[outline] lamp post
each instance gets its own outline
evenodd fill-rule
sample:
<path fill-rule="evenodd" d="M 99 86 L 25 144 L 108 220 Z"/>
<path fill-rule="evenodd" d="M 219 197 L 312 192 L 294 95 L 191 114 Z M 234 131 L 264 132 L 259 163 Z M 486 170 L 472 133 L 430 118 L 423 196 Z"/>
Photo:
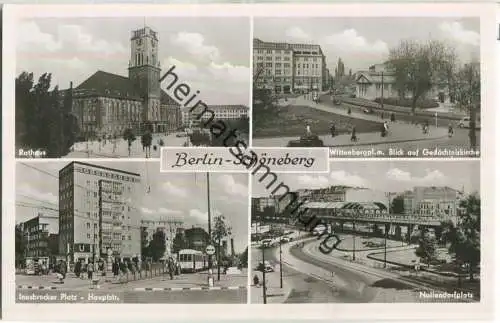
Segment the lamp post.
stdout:
<path fill-rule="evenodd" d="M 265 247 L 264 244 L 261 244 L 262 256 L 262 267 L 258 266 L 258 268 L 262 268 L 262 275 L 263 279 L 262 283 L 263 289 L 263 304 L 267 304 L 266 279 L 265 257 L 265 253 L 264 251 Z M 260 225 L 263 223 L 259 223 L 259 229 L 260 229 Z M 259 231 L 260 234 L 260 230 Z"/>
<path fill-rule="evenodd" d="M 392 193 L 390 192 L 386 192 L 386 196 L 388 199 L 388 208 L 387 208 L 389 220 L 389 224 L 386 223 L 385 225 L 384 240 L 384 268 L 386 268 L 387 264 L 387 244 L 388 234 L 390 229 L 392 225 L 391 212 L 391 199 Z"/>
<path fill-rule="evenodd" d="M 280 288 L 283 288 L 283 279 L 282 262 L 282 241 L 283 241 L 280 237 L 279 247 L 279 251 L 280 269 Z"/>
<path fill-rule="evenodd" d="M 355 252 L 356 246 L 355 227 L 355 215 L 353 211 L 352 216 L 353 230 L 352 234 L 353 238 L 353 261 L 357 260 L 356 259 L 356 255 Z"/>
<path fill-rule="evenodd" d="M 208 229 L 209 243 L 211 244 L 212 239 L 211 224 L 211 215 L 210 196 L 210 181 L 209 172 L 206 173 L 207 179 L 207 191 L 208 215 Z M 210 258 L 208 260 L 209 264 L 209 271 L 211 271 L 212 267 L 212 255 L 207 256 Z"/>

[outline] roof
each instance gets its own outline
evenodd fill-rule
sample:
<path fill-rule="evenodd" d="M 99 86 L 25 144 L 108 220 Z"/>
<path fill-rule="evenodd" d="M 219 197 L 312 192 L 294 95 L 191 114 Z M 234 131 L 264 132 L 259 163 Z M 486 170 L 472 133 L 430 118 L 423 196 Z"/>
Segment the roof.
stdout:
<path fill-rule="evenodd" d="M 125 98 L 135 100 L 143 100 L 143 99 L 136 86 L 128 77 L 123 76 L 98 70 L 92 75 L 80 84 L 75 90 L 75 95 L 96 95 L 119 98 Z M 162 89 L 160 98 L 161 104 L 168 105 L 175 105 L 179 106 L 180 104 L 173 99 Z"/>
<path fill-rule="evenodd" d="M 134 84 L 129 78 L 119 75 L 98 70 L 92 75 L 84 81 L 77 87 L 75 92 L 83 90 L 89 91 L 88 94 L 98 95 L 110 97 L 126 98 L 138 100 L 142 100 L 141 96 Z"/>
<path fill-rule="evenodd" d="M 161 90 L 161 96 L 160 100 L 162 105 L 171 105 L 180 106 L 180 104 L 178 103 L 173 99 L 162 89 Z"/>
<path fill-rule="evenodd" d="M 367 209 L 384 210 L 388 210 L 385 204 L 378 202 L 310 202 L 303 205 L 304 208 L 315 209 L 335 209 L 354 210 Z"/>
<path fill-rule="evenodd" d="M 380 73 L 366 72 L 359 72 L 355 82 L 359 83 L 360 78 L 364 77 L 370 83 L 382 83 L 382 74 Z M 393 75 L 389 75 L 385 74 L 384 73 L 383 78 L 384 83 L 395 83 L 395 76 Z"/>

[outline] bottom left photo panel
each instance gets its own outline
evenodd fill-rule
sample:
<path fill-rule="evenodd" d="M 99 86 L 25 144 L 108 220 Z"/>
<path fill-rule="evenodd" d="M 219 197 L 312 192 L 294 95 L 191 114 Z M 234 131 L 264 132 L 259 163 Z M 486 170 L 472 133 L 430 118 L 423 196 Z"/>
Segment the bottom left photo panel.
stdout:
<path fill-rule="evenodd" d="M 160 173 L 160 161 L 85 161 L 57 160 L 53 161 L 17 161 L 16 166 L 15 281 L 17 303 L 173 303 L 181 304 L 247 303 L 248 284 L 249 198 L 248 173 Z"/>

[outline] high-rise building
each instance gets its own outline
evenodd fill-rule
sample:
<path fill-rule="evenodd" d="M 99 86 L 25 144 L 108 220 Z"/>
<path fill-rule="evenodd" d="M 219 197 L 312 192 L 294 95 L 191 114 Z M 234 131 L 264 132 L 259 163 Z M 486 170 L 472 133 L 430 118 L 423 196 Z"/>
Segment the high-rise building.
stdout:
<path fill-rule="evenodd" d="M 140 174 L 81 162 L 72 162 L 59 171 L 59 254 L 67 255 L 69 263 L 79 260 L 89 261 L 94 258 L 107 258 L 111 256 L 130 259 L 141 255 L 140 212 L 133 206 L 136 204 L 139 191 L 140 179 Z"/>
<path fill-rule="evenodd" d="M 328 86 L 326 59 L 320 45 L 314 44 L 294 44 L 282 42 L 266 42 L 254 37 L 253 44 L 253 64 L 254 76 L 259 70 L 263 70 L 256 82 L 256 87 L 268 89 L 275 93 L 297 93 L 311 91 L 315 90 L 318 91 L 326 90 Z"/>
<path fill-rule="evenodd" d="M 53 250 L 52 246 L 53 240 L 57 241 L 58 227 L 59 226 L 57 214 L 43 213 L 39 212 L 36 216 L 22 223 L 22 230 L 26 243 L 26 257 L 33 257 L 35 258 L 57 256 L 57 250 Z"/>

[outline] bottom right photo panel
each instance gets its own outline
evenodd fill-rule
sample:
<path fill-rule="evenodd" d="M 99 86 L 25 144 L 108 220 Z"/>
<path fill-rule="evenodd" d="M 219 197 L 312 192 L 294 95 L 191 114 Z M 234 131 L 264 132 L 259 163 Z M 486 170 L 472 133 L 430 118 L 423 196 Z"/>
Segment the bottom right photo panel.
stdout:
<path fill-rule="evenodd" d="M 251 248 L 249 270 L 251 274 L 251 304 L 298 303 L 443 303 L 480 302 L 481 208 L 480 160 L 431 161 L 427 160 L 369 161 L 331 161 L 329 173 L 315 174 L 274 174 L 276 177 L 253 175 L 251 214 Z"/>

